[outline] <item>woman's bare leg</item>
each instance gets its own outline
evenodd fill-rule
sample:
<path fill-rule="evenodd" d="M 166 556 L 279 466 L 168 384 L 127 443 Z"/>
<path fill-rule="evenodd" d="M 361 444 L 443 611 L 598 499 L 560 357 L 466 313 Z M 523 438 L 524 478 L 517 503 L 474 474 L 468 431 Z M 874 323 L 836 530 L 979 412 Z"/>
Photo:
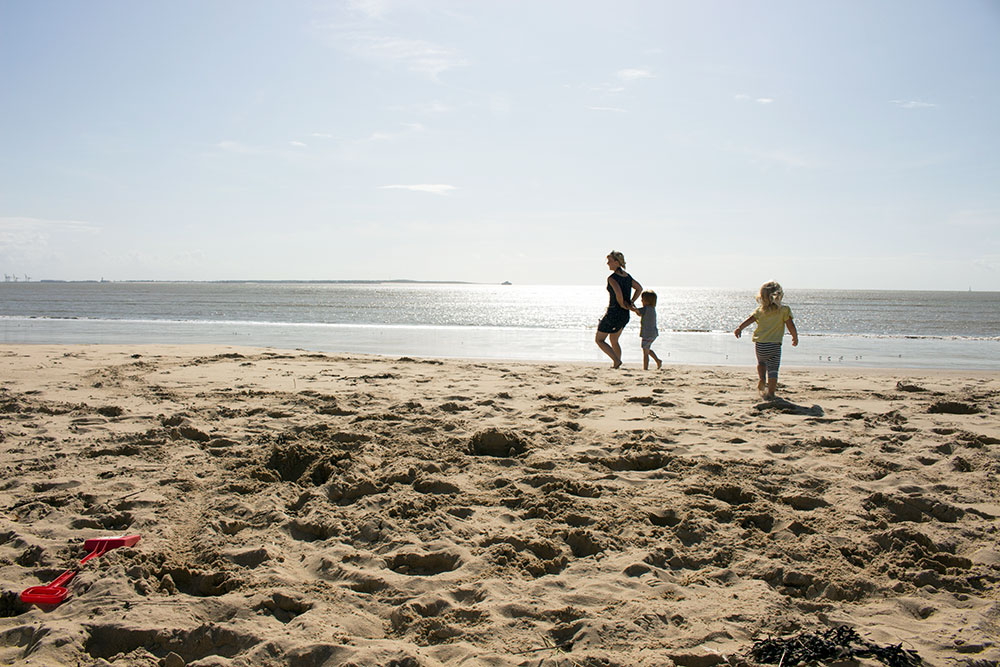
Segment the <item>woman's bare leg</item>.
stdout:
<path fill-rule="evenodd" d="M 613 346 L 608 344 L 605 340 L 609 337 L 608 333 L 598 331 L 595 337 L 595 342 L 602 351 L 610 357 L 613 362 L 613 368 L 617 368 L 621 365 L 620 350 L 619 346 L 617 356 Z M 617 345 L 617 338 L 615 334 L 611 334 L 613 342 Z"/>
<path fill-rule="evenodd" d="M 619 330 L 619 331 L 609 335 L 611 347 L 615 355 L 613 358 L 615 361 L 613 368 L 617 368 L 621 366 L 622 362 L 621 357 L 622 352 L 618 340 L 623 330 Z"/>
<path fill-rule="evenodd" d="M 613 362 L 620 363 L 620 360 L 616 360 L 613 349 L 606 341 L 609 334 L 598 331 L 595 337 L 595 342 L 602 351 L 611 358 Z"/>

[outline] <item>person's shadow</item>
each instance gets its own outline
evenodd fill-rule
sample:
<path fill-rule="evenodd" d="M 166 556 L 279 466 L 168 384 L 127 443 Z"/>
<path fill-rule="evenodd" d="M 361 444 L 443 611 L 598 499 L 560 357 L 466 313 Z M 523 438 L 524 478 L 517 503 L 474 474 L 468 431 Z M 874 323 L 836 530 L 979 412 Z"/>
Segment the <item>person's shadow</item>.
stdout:
<path fill-rule="evenodd" d="M 753 409 L 758 412 L 776 412 L 788 414 L 817 417 L 822 417 L 824 412 L 820 405 L 814 405 L 809 407 L 793 403 L 783 398 L 775 397 L 775 398 L 757 403 Z"/>

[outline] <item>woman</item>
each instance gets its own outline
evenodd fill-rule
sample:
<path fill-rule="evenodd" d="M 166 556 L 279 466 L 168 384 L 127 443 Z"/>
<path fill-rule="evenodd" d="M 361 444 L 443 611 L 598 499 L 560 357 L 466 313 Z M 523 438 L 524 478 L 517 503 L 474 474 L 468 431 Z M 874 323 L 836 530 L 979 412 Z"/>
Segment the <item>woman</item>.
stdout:
<path fill-rule="evenodd" d="M 641 285 L 625 272 L 625 258 L 621 252 L 613 251 L 607 257 L 607 265 L 612 272 L 607 281 L 607 289 L 610 296 L 609 304 L 606 314 L 599 323 L 595 341 L 600 349 L 612 359 L 614 370 L 621 366 L 621 350 L 618 340 L 630 316 L 630 311 L 635 308 L 634 303 L 642 291 Z"/>

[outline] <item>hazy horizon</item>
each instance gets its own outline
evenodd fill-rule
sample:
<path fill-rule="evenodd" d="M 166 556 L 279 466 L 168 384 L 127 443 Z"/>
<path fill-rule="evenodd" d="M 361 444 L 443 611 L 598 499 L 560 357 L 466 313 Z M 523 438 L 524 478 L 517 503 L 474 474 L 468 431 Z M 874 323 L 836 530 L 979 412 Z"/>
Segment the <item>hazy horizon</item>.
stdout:
<path fill-rule="evenodd" d="M 0 273 L 52 280 L 254 281 L 400 280 L 557 285 L 603 284 L 609 250 L 624 251 L 629 269 L 643 284 L 751 289 L 772 278 L 792 289 L 1000 290 L 1000 4 L 986 0 L 951 3 L 899 0 L 873 2 L 687 1 L 466 3 L 457 0 L 245 1 L 122 3 L 37 1 L 0 3 L 0 86 Z"/>
<path fill-rule="evenodd" d="M 5 284 L 46 283 L 106 283 L 176 283 L 311 284 L 375 285 L 380 284 L 451 285 L 486 286 L 555 287 L 589 288 L 601 293 L 603 286 L 590 283 L 515 283 L 508 281 L 485 281 L 481 282 L 456 280 L 423 280 L 403 278 L 363 279 L 279 279 L 244 278 L 198 280 L 194 279 L 145 279 L 141 278 L 127 279 L 69 279 L 33 278 L 29 280 L 4 280 Z M 835 292 L 915 292 L 996 293 L 1000 290 L 978 290 L 970 287 L 965 289 L 939 289 L 851 288 L 796 286 L 787 291 L 794 292 L 828 291 Z M 657 289 L 740 291 L 755 293 L 759 286 L 735 285 L 687 285 L 653 284 L 646 284 Z"/>

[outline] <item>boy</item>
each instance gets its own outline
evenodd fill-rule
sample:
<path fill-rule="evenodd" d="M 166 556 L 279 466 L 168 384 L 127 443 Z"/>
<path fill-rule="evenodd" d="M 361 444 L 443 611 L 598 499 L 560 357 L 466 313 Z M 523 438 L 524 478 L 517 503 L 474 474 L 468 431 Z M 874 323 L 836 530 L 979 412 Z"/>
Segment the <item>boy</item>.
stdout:
<path fill-rule="evenodd" d="M 642 307 L 634 309 L 636 313 L 640 315 L 641 319 L 640 332 L 641 344 L 643 352 L 643 369 L 648 370 L 650 357 L 654 360 L 658 370 L 662 367 L 662 362 L 651 348 L 652 343 L 658 336 L 655 307 L 657 302 L 657 294 L 649 289 L 641 293 Z"/>

